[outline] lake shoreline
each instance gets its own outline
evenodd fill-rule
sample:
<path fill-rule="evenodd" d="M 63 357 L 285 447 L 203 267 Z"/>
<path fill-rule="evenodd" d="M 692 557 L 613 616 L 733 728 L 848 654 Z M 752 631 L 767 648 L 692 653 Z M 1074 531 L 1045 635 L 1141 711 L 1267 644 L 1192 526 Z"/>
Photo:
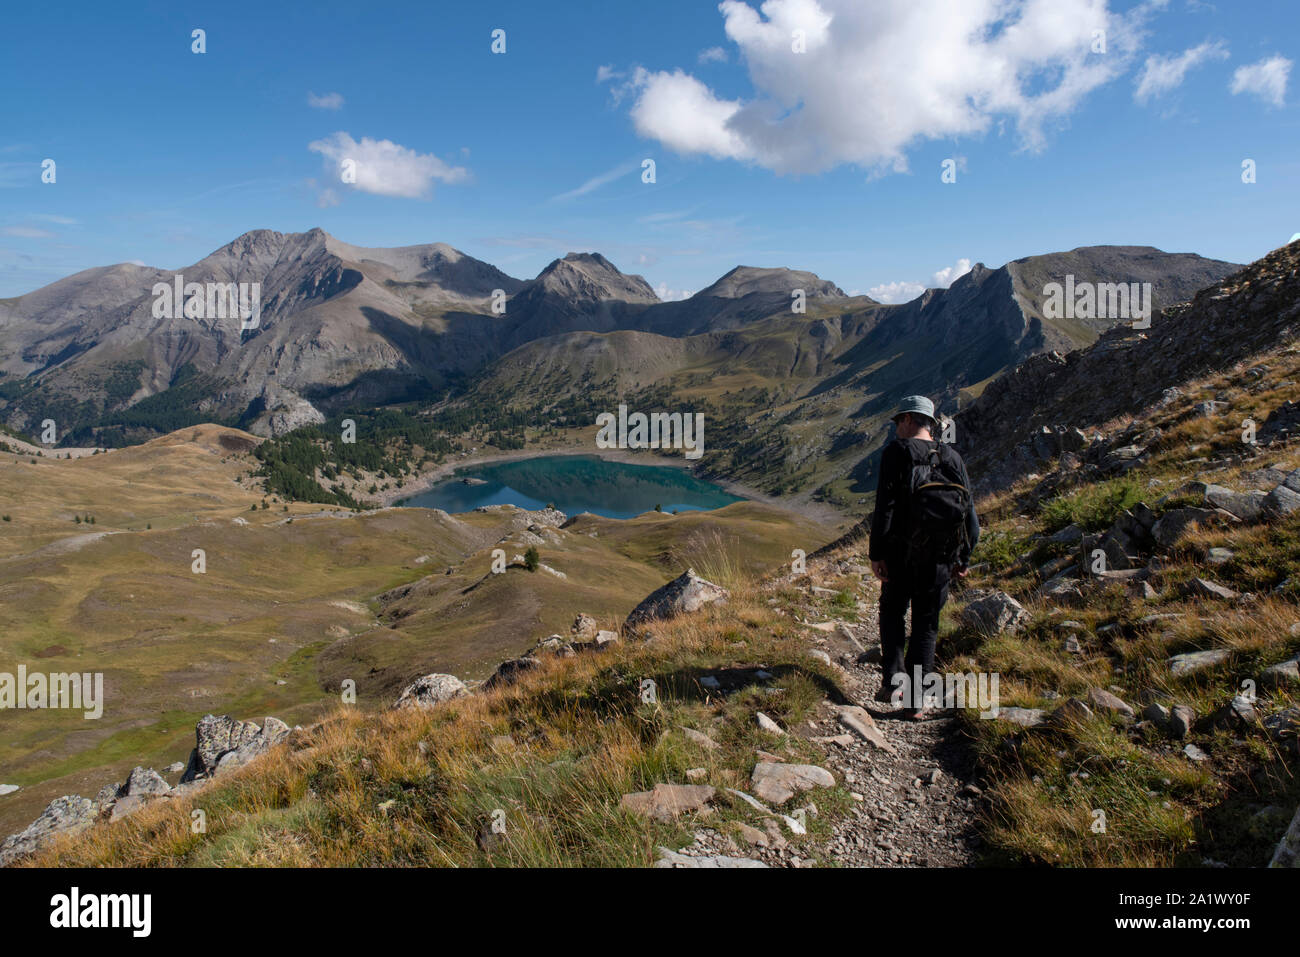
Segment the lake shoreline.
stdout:
<path fill-rule="evenodd" d="M 658 466 L 685 470 L 700 481 L 709 483 L 732 495 L 795 514 L 834 528 L 857 520 L 830 506 L 820 503 L 771 496 L 725 478 L 706 478 L 696 475 L 692 465 L 682 457 L 672 457 L 618 449 L 604 449 L 560 447 L 551 449 L 525 449 L 472 454 L 435 465 L 407 481 L 402 488 L 386 490 L 375 497 L 382 507 L 424 507 L 420 506 L 399 506 L 398 502 L 415 497 L 454 475 L 459 470 L 531 459 L 562 456 L 588 456 L 620 464 Z"/>

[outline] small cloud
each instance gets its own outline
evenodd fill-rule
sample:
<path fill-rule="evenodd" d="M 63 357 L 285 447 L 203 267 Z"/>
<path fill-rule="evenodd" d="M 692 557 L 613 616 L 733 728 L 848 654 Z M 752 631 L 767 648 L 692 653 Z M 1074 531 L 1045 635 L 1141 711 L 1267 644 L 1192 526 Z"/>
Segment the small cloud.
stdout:
<path fill-rule="evenodd" d="M 1212 59 L 1226 59 L 1229 55 L 1223 41 L 1201 43 L 1177 56 L 1155 55 L 1148 57 L 1135 85 L 1134 100 L 1141 104 L 1166 94 L 1180 86 L 1190 70 Z"/>
<path fill-rule="evenodd" d="M 80 225 L 80 221 L 73 218 L 59 215 L 45 214 L 33 214 L 28 218 L 60 225 Z"/>
<path fill-rule="evenodd" d="M 887 304 L 901 303 L 910 301 L 923 293 L 926 287 L 919 283 L 900 281 L 875 286 L 868 289 L 867 295 L 879 302 Z"/>
<path fill-rule="evenodd" d="M 1237 69 L 1234 73 L 1229 87 L 1231 94 L 1250 93 L 1258 96 L 1275 107 L 1284 106 L 1286 89 L 1293 61 L 1279 55 Z"/>
<path fill-rule="evenodd" d="M 341 202 L 335 190 L 331 188 L 325 188 L 318 193 L 317 202 L 317 206 L 323 209 L 338 206 Z"/>
<path fill-rule="evenodd" d="M 907 302 L 920 296 L 928 288 L 925 284 L 906 281 L 897 281 L 870 287 L 867 292 L 870 297 L 885 304 L 893 304 Z M 959 278 L 971 270 L 971 259 L 960 258 L 954 266 L 942 268 L 933 274 L 930 288 L 947 288 Z"/>
<path fill-rule="evenodd" d="M 326 181 L 341 184 L 343 171 L 350 165 L 355 174 L 355 181 L 346 184 L 359 191 L 379 195 L 407 198 L 426 198 L 431 194 L 434 180 L 449 183 L 463 182 L 470 177 L 465 167 L 452 166 L 432 154 L 421 154 L 388 140 L 374 140 L 364 136 L 358 143 L 347 132 L 336 132 L 330 136 L 310 143 L 308 149 L 325 157 Z"/>
<path fill-rule="evenodd" d="M 588 180 L 576 188 L 552 197 L 550 201 L 554 202 L 567 200 L 586 194 L 630 173 L 641 167 L 638 162 L 628 162 L 613 168 Z"/>
<path fill-rule="evenodd" d="M 659 299 L 666 302 L 683 300 L 689 298 L 695 293 L 689 290 L 675 289 L 669 288 L 666 283 L 661 282 L 654 287 L 654 290 Z"/>
<path fill-rule="evenodd" d="M 728 56 L 726 51 L 720 46 L 714 46 L 701 51 L 698 56 L 698 62 L 702 64 L 712 62 L 719 62 L 723 63 L 728 62 Z"/>
<path fill-rule="evenodd" d="M 933 285 L 937 288 L 948 288 L 956 280 L 970 271 L 971 267 L 971 260 L 967 258 L 960 258 L 955 266 L 942 268 L 933 274 Z"/>
<path fill-rule="evenodd" d="M 19 238 L 38 239 L 54 238 L 54 234 L 46 230 L 34 227 L 22 226 L 13 226 L 0 229 L 0 234 L 7 236 Z"/>
<path fill-rule="evenodd" d="M 344 97 L 336 91 L 319 96 L 309 91 L 307 101 L 309 106 L 320 109 L 331 110 L 339 110 L 344 104 Z"/>
<path fill-rule="evenodd" d="M 611 65 L 602 65 L 597 68 L 596 81 L 597 84 L 602 84 L 611 80 L 615 80 L 622 79 L 626 74 L 616 69 Z"/>

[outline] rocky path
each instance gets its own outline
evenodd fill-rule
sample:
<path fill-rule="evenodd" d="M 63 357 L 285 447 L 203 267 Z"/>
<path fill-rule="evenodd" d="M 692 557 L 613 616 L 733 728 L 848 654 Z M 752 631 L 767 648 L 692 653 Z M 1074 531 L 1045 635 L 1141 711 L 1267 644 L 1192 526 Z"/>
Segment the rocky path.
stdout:
<path fill-rule="evenodd" d="M 839 649 L 826 649 L 848 672 L 851 699 L 870 714 L 890 750 L 879 749 L 857 735 L 832 744 L 825 766 L 859 798 L 848 816 L 836 824 L 828 841 L 819 849 L 822 857 L 846 866 L 966 866 L 975 863 L 979 839 L 974 825 L 982 793 L 974 780 L 973 759 L 958 718 L 953 711 L 936 711 L 931 719 L 920 723 L 900 718 L 892 706 L 873 701 L 880 687 L 878 630 L 874 603 L 860 626 L 840 630 L 828 643 L 838 639 Z M 818 722 L 823 734 L 842 734 L 843 728 L 832 730 L 839 716 L 828 706 L 826 718 Z M 858 653 L 849 634 L 867 649 Z"/>
<path fill-rule="evenodd" d="M 697 830 L 694 844 L 660 866 L 702 866 L 695 861 L 708 860 L 707 866 L 755 866 L 754 861 L 772 867 L 838 866 L 855 867 L 958 867 L 976 864 L 980 841 L 975 823 L 984 799 L 976 778 L 971 748 L 955 711 L 937 711 L 925 722 L 905 721 L 893 707 L 873 700 L 881 685 L 877 612 L 878 584 L 866 573 L 857 622 L 809 621 L 809 639 L 814 653 L 822 653 L 842 669 L 849 702 L 823 701 L 816 716 L 802 727 L 789 729 L 825 747 L 824 767 L 853 794 L 853 807 L 833 823 L 830 835 L 814 842 L 789 840 L 789 828 L 772 819 L 764 832 L 750 827 L 738 839 L 707 828 Z M 806 792 L 808 813 L 814 813 L 816 792 Z"/>

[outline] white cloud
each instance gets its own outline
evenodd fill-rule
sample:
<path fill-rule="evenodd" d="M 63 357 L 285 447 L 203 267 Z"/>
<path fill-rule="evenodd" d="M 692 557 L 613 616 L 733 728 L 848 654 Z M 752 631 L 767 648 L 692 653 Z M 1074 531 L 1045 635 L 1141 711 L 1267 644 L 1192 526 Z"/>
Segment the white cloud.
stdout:
<path fill-rule="evenodd" d="M 653 289 L 660 300 L 667 302 L 687 299 L 694 294 L 692 290 L 670 289 L 664 282 L 660 282 Z"/>
<path fill-rule="evenodd" d="M 967 258 L 960 258 L 954 266 L 946 267 L 935 272 L 932 277 L 934 288 L 948 288 L 956 280 L 971 270 L 971 260 Z"/>
<path fill-rule="evenodd" d="M 906 281 L 897 281 L 873 286 L 867 290 L 867 295 L 881 303 L 892 304 L 908 302 L 918 297 L 929 288 L 947 288 L 959 278 L 971 270 L 971 260 L 967 258 L 959 258 L 955 265 L 939 269 L 931 276 L 931 283 L 928 287 L 922 283 Z"/>
<path fill-rule="evenodd" d="M 1155 55 L 1148 57 L 1136 83 L 1134 97 L 1136 102 L 1143 103 L 1172 91 L 1181 85 L 1189 71 L 1211 59 L 1227 59 L 1228 51 L 1221 41 L 1204 43 L 1188 49 L 1178 56 Z"/>
<path fill-rule="evenodd" d="M 1286 88 L 1293 61 L 1279 55 L 1237 69 L 1234 73 L 1229 87 L 1232 94 L 1249 93 L 1254 94 L 1275 106 L 1280 107 L 1284 105 Z"/>
<path fill-rule="evenodd" d="M 700 64 L 712 62 L 718 62 L 723 63 L 728 62 L 728 55 L 724 48 L 717 46 L 713 46 L 700 52 L 697 59 Z"/>
<path fill-rule="evenodd" d="M 332 184 L 348 185 L 359 191 L 379 195 L 408 198 L 424 198 L 431 194 L 434 179 L 448 184 L 462 182 L 470 177 L 465 167 L 452 166 L 432 154 L 421 154 L 387 140 L 374 140 L 364 136 L 358 143 L 347 132 L 338 132 L 309 144 L 308 149 L 325 157 L 326 180 Z M 348 159 L 355 163 L 355 183 L 342 184 L 341 174 Z"/>
<path fill-rule="evenodd" d="M 755 92 L 749 99 L 727 99 L 681 69 L 651 72 L 639 67 L 615 95 L 636 94 L 631 116 L 638 132 L 679 152 L 752 162 L 781 173 L 810 173 L 850 163 L 870 169 L 906 169 L 906 149 L 921 140 L 983 134 L 1007 117 L 1014 122 L 1024 146 L 1037 150 L 1045 145 L 1044 127 L 1068 116 L 1088 93 L 1125 71 L 1140 45 L 1146 18 L 1166 0 L 1148 0 L 1123 15 L 1109 12 L 1106 0 L 872 0 L 766 0 L 759 11 L 739 0 L 724 0 L 721 6 L 727 38 L 738 46 Z M 792 34 L 803 30 L 806 53 L 792 52 Z M 1096 31 L 1105 31 L 1106 53 L 1092 53 Z"/>
<path fill-rule="evenodd" d="M 636 162 L 628 162 L 615 167 L 603 173 L 591 178 L 576 188 L 551 197 L 551 202 L 568 200 L 583 195 L 626 175 L 640 168 L 640 164 Z"/>
<path fill-rule="evenodd" d="M 319 96 L 310 91 L 307 100 L 309 106 L 316 108 L 330 110 L 339 110 L 344 104 L 344 99 L 342 95 L 336 92 L 332 92 Z"/>
<path fill-rule="evenodd" d="M 901 303 L 910 301 L 923 293 L 926 287 L 922 283 L 904 282 L 900 281 L 874 286 L 868 289 L 867 295 L 876 301 L 887 304 Z"/>
<path fill-rule="evenodd" d="M 704 153 L 718 159 L 733 158 L 753 159 L 753 151 L 743 137 L 730 128 L 731 120 L 741 108 L 738 102 L 720 100 L 700 81 L 682 71 L 651 74 L 638 67 L 631 84 L 641 91 L 631 111 L 634 124 L 641 135 L 658 140 L 670 148 L 682 153 Z"/>
<path fill-rule="evenodd" d="M 622 79 L 626 74 L 617 70 L 611 65 L 600 65 L 597 70 L 596 81 L 599 85 L 613 79 Z"/>

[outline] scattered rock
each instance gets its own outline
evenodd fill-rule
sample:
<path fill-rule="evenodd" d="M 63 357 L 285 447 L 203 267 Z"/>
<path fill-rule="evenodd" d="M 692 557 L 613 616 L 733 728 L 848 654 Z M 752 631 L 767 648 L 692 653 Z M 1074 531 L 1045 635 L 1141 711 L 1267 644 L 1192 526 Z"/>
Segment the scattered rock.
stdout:
<path fill-rule="evenodd" d="M 1144 709 L 1142 713 L 1143 719 L 1151 722 L 1163 732 L 1168 732 L 1171 718 L 1170 710 L 1157 702 L 1151 702 Z"/>
<path fill-rule="evenodd" d="M 1058 728 L 1073 723 L 1084 721 L 1092 717 L 1092 711 L 1083 701 L 1077 698 L 1071 697 L 1054 710 L 1048 718 L 1048 722 Z"/>
<path fill-rule="evenodd" d="M 1169 510 L 1152 526 L 1152 536 L 1158 545 L 1166 549 L 1172 549 L 1196 526 L 1212 518 L 1216 514 L 1213 510 L 1191 507 Z"/>
<path fill-rule="evenodd" d="M 1185 592 L 1190 595 L 1200 597 L 1223 600 L 1234 600 L 1240 597 L 1238 593 L 1227 587 L 1200 577 L 1193 577 L 1185 587 Z"/>
<path fill-rule="evenodd" d="M 669 619 L 681 614 L 695 612 L 707 604 L 725 602 L 729 593 L 723 588 L 699 577 L 691 567 L 685 573 L 650 594 L 628 615 L 623 630 L 628 633 L 635 633 L 638 627 L 655 620 Z"/>
<path fill-rule="evenodd" d="M 1300 655 L 1269 667 L 1262 672 L 1259 679 L 1261 685 L 1268 688 L 1295 687 L 1300 686 Z"/>
<path fill-rule="evenodd" d="M 756 712 L 756 720 L 759 728 L 764 731 L 775 735 L 782 736 L 786 733 L 775 721 L 763 712 Z"/>
<path fill-rule="evenodd" d="M 1120 698 L 1108 691 L 1092 687 L 1088 692 L 1087 699 L 1092 708 L 1097 711 L 1115 714 L 1127 720 L 1133 720 L 1137 717 L 1134 709 Z"/>
<path fill-rule="evenodd" d="M 1194 709 L 1186 705 L 1176 705 L 1171 710 L 1168 728 L 1173 737 L 1181 740 L 1191 733 L 1192 727 L 1197 717 Z"/>
<path fill-rule="evenodd" d="M 427 710 L 445 702 L 469 694 L 468 689 L 460 679 L 450 674 L 433 673 L 418 678 L 404 689 L 393 706 L 396 709 L 410 709 Z"/>
<path fill-rule="evenodd" d="M 167 794 L 172 790 L 170 786 L 156 771 L 137 766 L 130 773 L 126 781 L 117 790 L 117 797 L 149 797 Z"/>
<path fill-rule="evenodd" d="M 8 837 L 0 844 L 0 866 L 6 866 L 23 857 L 34 852 L 58 835 L 77 833 L 92 825 L 100 809 L 96 802 L 78 795 L 66 795 L 53 800 L 36 820 L 23 831 Z"/>
<path fill-rule="evenodd" d="M 1262 515 L 1269 518 L 1284 517 L 1300 509 L 1300 493 L 1285 485 L 1279 485 L 1269 493 L 1262 502 L 1261 511 Z"/>
<path fill-rule="evenodd" d="M 1026 728 L 1038 727 L 1046 721 L 1046 712 L 1041 709 L 1014 707 L 999 707 L 997 714 L 998 719 L 1005 720 Z"/>
<path fill-rule="evenodd" d="M 658 850 L 659 858 L 653 866 L 657 868 L 767 868 L 768 865 L 758 860 L 719 855 L 697 856 L 685 855 L 660 846 Z"/>
<path fill-rule="evenodd" d="M 661 822 L 669 821 L 683 814 L 698 811 L 713 801 L 716 793 L 713 787 L 705 785 L 684 785 L 659 783 L 650 791 L 627 794 L 621 798 L 620 807 L 630 812 Z"/>
<path fill-rule="evenodd" d="M 523 674 L 540 666 L 542 661 L 533 655 L 526 655 L 519 658 L 507 660 L 501 663 L 483 685 L 484 690 L 490 690 L 512 684 Z"/>
<path fill-rule="evenodd" d="M 818 766 L 761 761 L 755 766 L 751 779 L 752 789 L 757 797 L 776 805 L 783 804 L 798 792 L 818 787 L 833 787 L 836 781 L 830 772 Z"/>
<path fill-rule="evenodd" d="M 681 729 L 686 738 L 696 744 L 708 750 L 715 750 L 721 746 L 710 737 L 702 732 L 690 728 L 682 727 Z"/>
<path fill-rule="evenodd" d="M 973 598 L 961 612 L 961 618 L 968 627 L 986 634 L 1017 633 L 1031 621 L 1030 613 L 1011 596 L 999 590 L 979 589 L 972 592 Z"/>
<path fill-rule="evenodd" d="M 1259 518 L 1267 494 L 1258 490 L 1246 492 L 1236 492 L 1217 485 L 1207 485 L 1205 492 L 1206 505 L 1223 510 L 1243 521 L 1252 522 Z"/>
<path fill-rule="evenodd" d="M 1300 868 L 1300 807 L 1287 830 L 1282 837 L 1269 864 L 1269 868 Z"/>
<path fill-rule="evenodd" d="M 246 764 L 254 758 L 264 753 L 289 735 L 291 729 L 284 722 L 272 717 L 267 717 L 255 736 L 238 747 L 220 754 L 214 769 L 210 773 L 214 775 L 228 771 Z M 256 729 L 256 725 L 251 726 Z"/>
<path fill-rule="evenodd" d="M 840 706 L 838 710 L 838 719 L 840 723 L 876 748 L 890 752 L 894 750 L 875 723 L 869 712 L 859 706 Z"/>
<path fill-rule="evenodd" d="M 1226 649 L 1211 649 L 1176 655 L 1167 660 L 1171 676 L 1179 676 L 1210 668 L 1219 665 L 1230 657 L 1231 652 Z"/>

